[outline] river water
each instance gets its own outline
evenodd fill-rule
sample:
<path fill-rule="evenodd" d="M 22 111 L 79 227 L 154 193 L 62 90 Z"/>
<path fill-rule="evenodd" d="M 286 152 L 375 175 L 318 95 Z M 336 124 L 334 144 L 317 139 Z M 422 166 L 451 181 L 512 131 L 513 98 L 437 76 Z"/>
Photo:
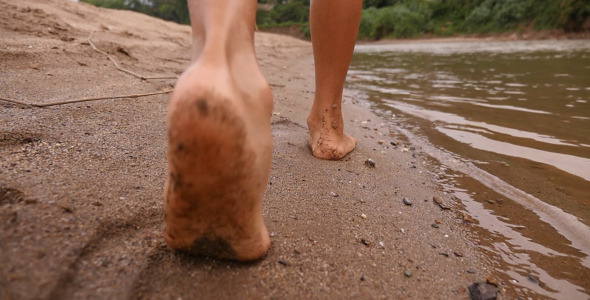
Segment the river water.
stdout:
<path fill-rule="evenodd" d="M 409 142 L 432 158 L 438 169 L 435 173 L 441 184 L 477 222 L 468 229 L 496 269 L 494 276 L 500 279 L 509 296 L 523 298 L 590 299 L 590 40 L 570 41 L 455 42 L 357 45 L 347 80 L 349 88 L 358 91 L 378 113 L 390 120 Z"/>

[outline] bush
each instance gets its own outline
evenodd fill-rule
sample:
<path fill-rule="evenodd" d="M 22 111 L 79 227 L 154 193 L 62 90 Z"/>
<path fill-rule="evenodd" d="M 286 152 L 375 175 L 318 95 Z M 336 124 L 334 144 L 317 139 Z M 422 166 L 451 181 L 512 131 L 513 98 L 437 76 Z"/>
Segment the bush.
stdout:
<path fill-rule="evenodd" d="M 371 7 L 362 11 L 359 29 L 358 34 L 358 38 L 368 40 L 375 39 L 373 35 L 375 30 L 377 16 L 379 13 L 379 11 L 373 7 Z"/>
<path fill-rule="evenodd" d="M 492 13 L 490 9 L 488 7 L 484 6 L 479 6 L 473 10 L 465 20 L 465 24 L 469 31 L 473 31 L 468 29 L 481 27 L 488 23 L 491 19 L 492 17 Z"/>
<path fill-rule="evenodd" d="M 359 39 L 371 39 L 375 40 L 387 37 L 405 38 L 419 35 L 425 30 L 425 17 L 418 12 L 412 11 L 404 5 L 400 4 L 391 7 L 387 7 L 380 9 L 371 8 L 364 10 L 361 16 L 361 21 L 359 29 Z"/>
<path fill-rule="evenodd" d="M 527 16 L 527 12 L 531 9 L 529 1 L 521 0 L 505 0 L 495 5 L 494 10 L 494 15 L 492 20 L 493 24 L 493 28 L 497 30 L 503 30 L 512 29 L 517 27 L 519 23 L 527 23 L 528 19 Z"/>

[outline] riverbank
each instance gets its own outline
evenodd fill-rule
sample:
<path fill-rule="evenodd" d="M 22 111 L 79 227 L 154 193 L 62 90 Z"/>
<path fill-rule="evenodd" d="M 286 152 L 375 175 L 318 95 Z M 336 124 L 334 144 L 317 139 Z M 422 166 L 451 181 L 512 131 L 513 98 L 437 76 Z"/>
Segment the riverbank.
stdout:
<path fill-rule="evenodd" d="M 562 30 L 544 30 L 540 31 L 514 31 L 498 33 L 459 35 L 444 37 L 429 35 L 425 35 L 417 38 L 399 39 L 395 39 L 387 38 L 376 41 L 360 41 L 359 44 L 386 44 L 409 43 L 424 43 L 457 42 L 480 41 L 513 41 L 548 40 L 583 40 L 590 39 L 590 32 L 566 32 Z"/>
<path fill-rule="evenodd" d="M 4 299 L 63 298 L 164 298 L 423 298 L 452 299 L 468 297 L 467 286 L 495 275 L 469 230 L 471 218 L 461 215 L 458 200 L 440 190 L 428 159 L 420 149 L 406 142 L 391 121 L 378 118 L 349 90 L 344 98 L 345 130 L 358 139 L 358 148 L 342 161 L 322 161 L 312 157 L 305 143 L 306 131 L 305 120 L 313 95 L 313 60 L 309 43 L 284 36 L 256 33 L 256 45 L 260 64 L 272 87 L 275 101 L 272 123 L 274 141 L 273 164 L 264 203 L 264 218 L 271 234 L 272 246 L 266 258 L 250 265 L 199 258 L 171 252 L 162 241 L 162 193 L 165 175 L 165 118 L 168 95 L 164 94 L 136 98 L 110 99 L 40 108 L 0 102 L 0 297 Z M 44 103 L 82 98 L 165 92 L 173 87 L 175 79 L 144 79 L 148 77 L 176 77 L 188 66 L 190 58 L 190 28 L 131 12 L 101 9 L 84 4 L 57 0 L 24 0 L 16 3 L 0 0 L 0 96 L 29 102 Z M 143 79 L 117 70 L 105 54 Z M 412 205 L 403 204 L 402 198 L 410 199 Z M 442 204 L 432 202 L 435 196 Z"/>

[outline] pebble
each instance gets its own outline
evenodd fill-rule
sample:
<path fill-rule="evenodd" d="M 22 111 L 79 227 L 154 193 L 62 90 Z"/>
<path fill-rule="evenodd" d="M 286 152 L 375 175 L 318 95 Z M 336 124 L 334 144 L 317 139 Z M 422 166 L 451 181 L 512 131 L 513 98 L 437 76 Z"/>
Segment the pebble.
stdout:
<path fill-rule="evenodd" d="M 465 223 L 477 223 L 477 222 L 474 218 L 469 215 L 465 213 L 462 213 L 462 221 Z"/>
<path fill-rule="evenodd" d="M 488 276 L 486 279 L 486 281 L 487 283 L 496 287 L 500 286 L 499 285 L 498 281 L 493 277 L 492 276 Z"/>
<path fill-rule="evenodd" d="M 403 233 L 405 233 L 405 230 L 402 228 L 400 228 L 400 232 Z"/>
<path fill-rule="evenodd" d="M 362 239 L 361 238 L 361 243 L 366 246 L 370 246 L 370 242 L 366 241 L 368 240 Z"/>
<path fill-rule="evenodd" d="M 397 143 L 395 141 L 391 141 L 390 144 L 393 146 L 397 146 Z"/>
<path fill-rule="evenodd" d="M 403 203 L 406 205 L 411 206 L 412 204 L 412 202 L 407 198 L 403 198 Z"/>
<path fill-rule="evenodd" d="M 330 192 L 330 196 L 334 197 L 338 197 L 339 195 L 336 193 L 332 191 Z"/>
<path fill-rule="evenodd" d="M 454 255 L 458 257 L 463 257 L 463 254 L 462 253 L 458 251 L 454 251 Z"/>
<path fill-rule="evenodd" d="M 368 159 L 365 161 L 365 165 L 369 166 L 367 167 L 375 168 L 376 164 L 374 160 L 370 159 Z"/>
<path fill-rule="evenodd" d="M 384 140 L 379 140 L 378 142 L 379 144 L 383 144 L 384 142 Z"/>
<path fill-rule="evenodd" d="M 365 281 L 365 277 L 363 276 L 361 276 L 360 279 L 360 281 Z"/>
<path fill-rule="evenodd" d="M 404 272 L 404 276 L 406 277 L 410 277 L 412 276 L 412 272 L 408 270 L 405 270 Z"/>
<path fill-rule="evenodd" d="M 28 198 L 26 199 L 25 200 L 25 204 L 37 204 L 38 202 L 38 200 L 33 198 Z"/>
<path fill-rule="evenodd" d="M 475 274 L 476 272 L 475 271 L 471 269 L 467 269 L 466 272 L 470 274 Z"/>
<path fill-rule="evenodd" d="M 366 214 L 361 214 L 361 218 L 366 219 L 367 218 Z"/>
<path fill-rule="evenodd" d="M 538 280 L 536 278 L 529 274 L 527 277 L 527 279 L 531 282 L 535 284 L 539 284 Z"/>
<path fill-rule="evenodd" d="M 496 299 L 497 297 L 498 292 L 498 288 L 490 284 L 483 282 L 477 282 L 468 287 L 469 292 L 471 299 L 476 300 L 489 300 Z"/>
<path fill-rule="evenodd" d="M 283 260 L 279 260 L 278 263 L 284 266 L 292 266 L 290 265 L 292 264 L 287 261 Z"/>
<path fill-rule="evenodd" d="M 434 223 L 430 225 L 432 226 L 431 227 L 435 228 L 439 228 L 439 225 L 435 223 Z"/>
<path fill-rule="evenodd" d="M 446 210 L 450 210 L 450 206 L 449 208 L 439 197 L 435 196 L 433 196 L 433 200 L 441 209 Z"/>

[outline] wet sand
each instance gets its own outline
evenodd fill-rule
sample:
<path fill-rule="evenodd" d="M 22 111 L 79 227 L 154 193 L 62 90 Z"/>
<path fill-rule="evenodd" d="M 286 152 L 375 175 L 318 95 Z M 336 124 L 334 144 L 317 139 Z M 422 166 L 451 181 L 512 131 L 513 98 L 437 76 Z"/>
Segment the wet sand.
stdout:
<path fill-rule="evenodd" d="M 273 89 L 275 104 L 272 120 L 274 143 L 272 170 L 264 202 L 264 218 L 271 233 L 272 246 L 265 259 L 246 265 L 171 252 L 162 239 L 162 193 L 165 176 L 165 117 L 168 94 L 131 99 L 105 100 L 41 108 L 25 107 L 0 101 L 0 288 L 0 299 L 121 298 L 173 299 L 181 298 L 399 298 L 460 299 L 468 297 L 467 287 L 473 282 L 483 281 L 495 272 L 472 236 L 468 220 L 457 209 L 459 200 L 443 192 L 437 182 L 431 164 L 421 149 L 409 144 L 389 121 L 376 116 L 348 90 L 344 99 L 345 130 L 358 139 L 358 149 L 341 161 L 323 161 L 314 158 L 307 147 L 305 119 L 313 96 L 313 60 L 309 43 L 278 35 L 258 33 L 255 41 L 261 66 Z M 15 2 L 0 0 L 0 97 L 45 103 L 77 98 L 122 95 L 169 90 L 176 80 L 143 80 L 117 70 L 104 55 L 93 50 L 87 39 L 92 34 L 95 46 L 113 57 L 121 66 L 144 76 L 179 76 L 190 60 L 190 28 L 131 12 L 100 9 L 85 4 L 58 0 L 26 0 Z M 443 210 L 432 200 L 435 195 L 451 209 Z M 412 201 L 411 207 L 401 202 L 404 197 Z M 368 158 L 375 162 L 374 169 L 365 163 Z"/>

